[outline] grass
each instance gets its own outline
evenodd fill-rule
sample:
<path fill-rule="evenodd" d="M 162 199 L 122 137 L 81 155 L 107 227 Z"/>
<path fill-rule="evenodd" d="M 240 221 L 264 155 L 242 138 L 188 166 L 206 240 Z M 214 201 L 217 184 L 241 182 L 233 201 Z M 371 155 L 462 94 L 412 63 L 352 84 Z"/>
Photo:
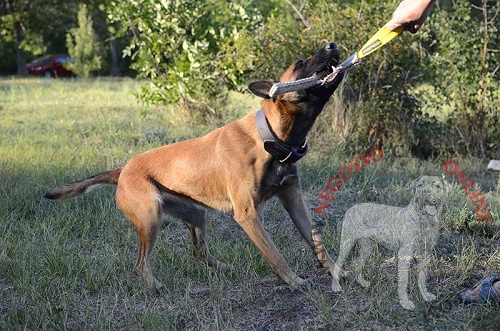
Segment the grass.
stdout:
<path fill-rule="evenodd" d="M 273 274 L 270 268 L 229 215 L 212 212 L 209 241 L 213 255 L 233 266 L 230 272 L 222 273 L 206 267 L 190 253 L 189 234 L 180 222 L 167 217 L 153 254 L 153 270 L 166 287 L 160 295 L 151 294 L 136 275 L 133 266 L 137 249 L 135 231 L 114 204 L 114 188 L 103 188 L 77 199 L 53 203 L 42 198 L 48 188 L 124 164 L 134 155 L 162 144 L 200 135 L 257 107 L 259 101 L 248 95 L 233 94 L 218 118 L 201 127 L 190 123 L 188 114 L 169 108 L 151 108 L 145 113 L 132 94 L 141 84 L 132 80 L 96 80 L 84 81 L 2 78 L 0 82 L 0 330 L 102 330 L 253 330 L 264 325 L 270 330 L 346 330 L 351 329 L 390 330 L 493 330 L 500 325 L 500 305 L 478 304 L 464 307 L 456 303 L 456 294 L 487 275 L 500 272 L 500 191 L 498 175 L 485 171 L 485 164 L 474 160 L 456 160 L 481 185 L 495 223 L 487 227 L 478 226 L 473 210 L 461 187 L 447 176 L 452 185 L 442 218 L 443 228 L 429 271 L 429 289 L 439 297 L 436 302 L 428 303 L 422 300 L 412 273 L 410 296 L 417 306 L 415 311 L 407 311 L 398 305 L 396 267 L 391 253 L 382 249 L 369 262 L 363 273 L 372 281 L 371 289 L 363 289 L 351 278 L 342 279 L 343 291 L 337 295 L 330 290 L 330 275 L 319 269 L 312 255 L 275 199 L 271 200 L 263 210 L 265 226 L 293 269 L 302 276 L 312 278 L 318 286 L 315 290 L 292 290 Z M 315 215 L 331 255 L 337 256 L 338 229 L 344 212 L 355 203 L 369 201 L 403 206 L 412 198 L 408 183 L 424 174 L 442 175 L 444 160 L 423 161 L 386 155 L 383 160 L 353 175 L 334 199 L 326 218 Z M 310 154 L 302 162 L 303 187 L 312 211 L 327 180 L 355 156 L 335 152 L 343 144 L 332 135 L 312 134 Z M 330 116 L 326 110 L 321 116 L 319 130 L 327 131 Z"/>

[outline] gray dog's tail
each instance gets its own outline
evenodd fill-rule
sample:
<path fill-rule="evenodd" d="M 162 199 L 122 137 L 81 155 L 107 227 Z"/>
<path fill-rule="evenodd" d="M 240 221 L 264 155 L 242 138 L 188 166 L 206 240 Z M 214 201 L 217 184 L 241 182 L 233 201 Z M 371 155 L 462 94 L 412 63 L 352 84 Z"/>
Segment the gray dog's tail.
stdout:
<path fill-rule="evenodd" d="M 105 172 L 104 172 L 82 180 L 60 186 L 53 189 L 49 191 L 45 194 L 45 198 L 55 200 L 66 199 L 75 197 L 83 195 L 98 187 L 109 184 L 117 184 L 122 169 L 117 169 Z"/>

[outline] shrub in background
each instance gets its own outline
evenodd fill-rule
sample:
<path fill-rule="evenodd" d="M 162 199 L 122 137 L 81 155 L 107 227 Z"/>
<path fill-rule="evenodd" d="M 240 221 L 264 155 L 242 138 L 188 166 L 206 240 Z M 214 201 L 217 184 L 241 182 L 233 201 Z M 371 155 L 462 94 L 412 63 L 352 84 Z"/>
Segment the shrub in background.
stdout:
<path fill-rule="evenodd" d="M 415 85 L 422 81 L 423 64 L 419 50 L 420 45 L 417 39 L 412 36 L 403 35 L 370 56 L 357 68 L 353 68 L 344 81 L 342 92 L 342 102 L 336 101 L 331 110 L 336 113 L 331 116 L 321 116 L 330 119 L 329 124 L 320 118 L 318 122 L 319 130 L 323 132 L 334 131 L 342 135 L 350 152 L 359 152 L 371 147 L 382 147 L 395 150 L 399 154 L 408 153 L 412 145 L 417 143 L 413 130 L 415 119 L 419 114 L 418 102 L 410 92 Z M 303 19 L 288 20 L 278 17 L 279 12 L 275 12 L 264 27 L 260 29 L 254 38 L 256 53 L 259 60 L 256 64 L 257 72 L 275 73 L 284 70 L 282 66 L 293 62 L 299 56 L 305 57 L 329 41 L 338 42 L 341 52 L 341 60 L 346 58 L 361 47 L 372 35 L 390 19 L 388 15 L 398 2 L 392 1 L 382 3 L 371 0 L 358 2 L 317 0 L 306 2 L 302 12 Z"/>
<path fill-rule="evenodd" d="M 89 78 L 91 70 L 92 71 L 101 69 L 100 45 L 93 28 L 93 21 L 88 15 L 87 10 L 85 5 L 80 5 L 78 13 L 78 27 L 70 30 L 66 37 L 66 42 L 68 50 L 68 54 L 74 59 L 74 62 L 67 63 L 66 66 L 77 74 L 85 78 Z"/>
<path fill-rule="evenodd" d="M 416 35 L 404 34 L 367 58 L 347 76 L 330 106 L 318 120 L 316 132 L 338 134 L 351 154 L 377 147 L 395 155 L 413 154 L 423 158 L 457 153 L 461 155 L 487 157 L 498 155 L 500 130 L 499 121 L 499 64 L 498 1 L 444 0 L 437 2 L 428 21 Z M 123 33 L 132 33 L 134 38 L 126 53 L 134 59 L 134 67 L 142 76 L 151 78 L 151 85 L 143 88 L 140 97 L 145 102 L 180 103 L 195 114 L 211 115 L 215 113 L 215 104 L 230 90 L 241 90 L 252 79 L 277 79 L 280 72 L 300 57 L 306 57 L 327 42 L 335 40 L 341 47 L 341 60 L 356 51 L 381 27 L 388 21 L 399 0 L 384 1 L 272 0 L 264 3 L 247 0 L 181 1 L 167 0 L 161 1 L 135 0 L 126 2 L 112 2 L 111 20 L 121 24 Z M 331 142 L 332 134 L 319 139 Z"/>
<path fill-rule="evenodd" d="M 245 5 L 246 1 L 229 1 L 224 0 L 206 1 L 193 0 L 177 1 L 160 1 L 138 0 L 131 2 L 114 2 L 109 17 L 111 21 L 121 23 L 122 29 L 121 33 L 132 33 L 134 37 L 124 53 L 134 59 L 133 68 L 139 72 L 141 77 L 150 77 L 150 85 L 143 88 L 139 96 L 141 100 L 147 102 L 178 103 L 187 109 L 193 111 L 213 113 L 212 102 L 229 90 L 239 90 L 252 68 L 253 54 L 246 44 L 241 42 L 246 34 L 254 29 L 261 20 L 261 16 L 251 7 Z"/>
<path fill-rule="evenodd" d="M 424 94 L 420 95 L 428 111 L 441 114 L 442 135 L 433 137 L 437 149 L 450 153 L 483 158 L 496 157 L 500 154 L 500 28 L 500 3 L 496 1 L 479 1 L 455 0 L 451 6 L 442 8 L 434 12 L 428 24 L 433 37 L 429 42 L 430 53 L 427 58 L 432 69 L 433 76 L 428 81 L 433 88 L 433 95 Z M 440 139 L 446 142 L 445 146 L 435 142 Z"/>

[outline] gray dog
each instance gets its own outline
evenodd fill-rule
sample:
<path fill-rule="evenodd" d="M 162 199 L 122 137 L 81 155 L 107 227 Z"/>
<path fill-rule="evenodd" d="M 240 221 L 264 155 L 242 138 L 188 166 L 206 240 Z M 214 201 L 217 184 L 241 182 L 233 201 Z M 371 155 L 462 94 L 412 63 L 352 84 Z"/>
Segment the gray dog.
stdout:
<path fill-rule="evenodd" d="M 426 289 L 427 267 L 430 260 L 431 251 L 437 240 L 439 232 L 438 220 L 443 200 L 446 195 L 445 183 L 439 177 L 423 176 L 416 183 L 414 199 L 405 208 L 371 203 L 363 203 L 355 205 L 346 212 L 342 226 L 340 249 L 339 256 L 334 269 L 332 285 L 332 290 L 337 292 L 341 290 L 339 278 L 343 263 L 356 242 L 358 242 L 360 255 L 357 260 L 356 266 L 358 283 L 365 288 L 371 284 L 362 277 L 362 266 L 371 253 L 375 242 L 380 244 L 392 251 L 398 251 L 398 292 L 400 303 L 405 309 L 412 309 L 416 306 L 409 298 L 407 293 L 409 272 L 411 259 L 415 257 L 420 258 L 418 266 L 418 284 L 422 297 L 427 301 L 434 301 L 437 297 Z"/>

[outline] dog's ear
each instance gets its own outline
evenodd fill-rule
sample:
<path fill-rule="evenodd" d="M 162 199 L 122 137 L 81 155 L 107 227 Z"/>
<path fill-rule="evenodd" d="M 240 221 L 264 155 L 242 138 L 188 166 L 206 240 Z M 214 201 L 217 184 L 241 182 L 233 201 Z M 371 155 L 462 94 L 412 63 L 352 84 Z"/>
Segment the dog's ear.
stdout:
<path fill-rule="evenodd" d="M 269 99 L 270 98 L 269 93 L 271 88 L 275 82 L 274 81 L 266 80 L 259 80 L 261 81 L 256 81 L 251 83 L 248 85 L 248 89 L 255 95 L 265 99 Z"/>

